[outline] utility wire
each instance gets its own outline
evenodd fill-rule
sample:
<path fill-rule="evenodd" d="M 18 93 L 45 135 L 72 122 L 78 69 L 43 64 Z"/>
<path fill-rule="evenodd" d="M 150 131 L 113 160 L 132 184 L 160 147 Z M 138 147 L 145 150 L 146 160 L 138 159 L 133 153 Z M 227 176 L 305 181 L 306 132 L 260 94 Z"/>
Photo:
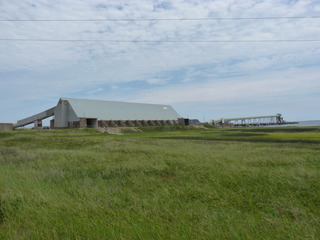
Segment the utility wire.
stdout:
<path fill-rule="evenodd" d="M 7 38 L 5 39 L 0 39 L 0 41 L 7 41 L 30 42 L 91 42 L 114 43 L 252 43 L 285 42 L 320 42 L 320 39 L 286 39 L 266 40 L 262 40 L 264 39 L 258 40 L 114 40 L 110 39 L 110 40 L 105 39 L 98 40 L 100 39 L 19 39 Z"/>
<path fill-rule="evenodd" d="M 107 22 L 128 21 L 204 21 L 227 20 L 269 20 L 292 19 L 320 19 L 320 16 L 310 16 L 300 17 L 296 16 L 298 17 L 227 17 L 205 18 L 121 18 L 113 19 L 115 18 L 105 19 L 0 19 L 0 22 Z"/>

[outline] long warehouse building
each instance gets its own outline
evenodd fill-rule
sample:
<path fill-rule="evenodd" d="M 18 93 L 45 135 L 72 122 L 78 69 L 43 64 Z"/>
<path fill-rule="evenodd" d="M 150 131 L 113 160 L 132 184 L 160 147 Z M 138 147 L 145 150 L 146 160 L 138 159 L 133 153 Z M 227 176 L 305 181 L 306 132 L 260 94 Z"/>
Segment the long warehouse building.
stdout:
<path fill-rule="evenodd" d="M 35 128 L 41 128 L 43 119 L 53 116 L 53 118 L 50 122 L 50 128 L 87 128 L 110 127 L 129 127 L 152 126 L 181 125 L 188 125 L 188 119 L 181 118 L 177 112 L 169 105 L 153 104 L 122 102 L 84 99 L 68 98 L 60 98 L 56 106 L 47 110 L 24 119 L 20 120 L 15 124 L 14 128 L 25 126 L 34 123 Z"/>

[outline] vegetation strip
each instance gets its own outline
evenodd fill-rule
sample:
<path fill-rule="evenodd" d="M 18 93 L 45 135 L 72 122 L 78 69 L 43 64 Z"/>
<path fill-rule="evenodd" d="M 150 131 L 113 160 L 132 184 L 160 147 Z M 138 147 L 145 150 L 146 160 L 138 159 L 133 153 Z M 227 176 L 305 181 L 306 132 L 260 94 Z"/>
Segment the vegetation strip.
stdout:
<path fill-rule="evenodd" d="M 10 132 L 0 132 L 0 239 L 317 239 L 320 234 L 320 128 L 300 128 L 292 127 L 270 128 L 215 128 L 208 127 L 157 127 L 141 128 L 139 132 L 124 129 L 122 135 L 112 135 L 91 129 L 49 130 L 17 130 Z"/>

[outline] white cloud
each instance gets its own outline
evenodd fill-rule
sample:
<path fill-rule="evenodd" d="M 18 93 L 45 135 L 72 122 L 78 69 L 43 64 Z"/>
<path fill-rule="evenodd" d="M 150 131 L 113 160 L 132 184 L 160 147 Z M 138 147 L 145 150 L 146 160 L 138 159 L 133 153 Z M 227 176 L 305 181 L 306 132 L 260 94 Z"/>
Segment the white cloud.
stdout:
<path fill-rule="evenodd" d="M 102 88 L 98 88 L 96 89 L 95 89 L 91 91 L 88 92 L 88 94 L 93 94 L 98 93 L 102 91 L 104 91 L 104 89 Z"/>
<path fill-rule="evenodd" d="M 115 85 L 112 85 L 111 88 L 114 89 L 118 89 L 119 87 Z"/>
<path fill-rule="evenodd" d="M 320 42 L 245 43 L 132 43 L 128 42 L 116 43 L 82 42 L 34 42 L 0 41 L 0 81 L 3 86 L 0 90 L 0 101 L 13 97 L 22 104 L 24 100 L 38 101 L 47 97 L 51 99 L 71 95 L 89 94 L 113 96 L 130 100 L 129 89 L 137 94 L 131 96 L 131 100 L 176 102 L 250 99 L 259 96 L 285 96 L 290 99 L 301 90 L 306 94 L 312 94 L 320 86 L 316 84 L 319 73 L 315 70 L 320 60 Z M 0 22 L 0 38 L 49 39 L 145 40 L 237 40 L 320 39 L 319 26 L 320 19 L 285 19 L 251 20 L 184 21 L 117 21 L 95 22 Z M 227 0 L 223 1 L 195 0 L 158 1 L 142 0 L 129 1 L 125 0 L 93 1 L 59 0 L 54 1 L 44 0 L 38 1 L 22 0 L 20 1 L 0 1 L 0 14 L 2 19 L 120 19 L 144 18 L 148 19 L 240 17 L 262 17 L 315 16 L 320 15 L 320 2 L 315 0 L 282 1 L 274 0 Z M 144 90 L 143 81 L 148 86 L 148 90 Z M 294 72 L 293 76 L 287 77 L 290 72 Z"/>
<path fill-rule="evenodd" d="M 170 103 L 206 101 L 210 102 L 219 101 L 229 101 L 246 100 L 255 101 L 255 99 L 265 99 L 272 103 L 272 98 L 277 99 L 275 98 L 301 95 L 310 93 L 319 94 L 320 86 L 319 76 L 320 70 L 316 69 L 310 69 L 307 75 L 305 71 L 298 69 L 290 69 L 282 72 L 266 73 L 264 75 L 258 74 L 250 75 L 234 79 L 228 79 L 228 81 L 207 81 L 200 84 L 194 83 L 184 84 L 178 84 L 167 89 L 164 87 L 140 92 L 139 96 L 134 101 L 142 102 L 165 103 L 170 104 Z"/>
<path fill-rule="evenodd" d="M 167 79 L 158 79 L 154 78 L 153 79 L 149 79 L 145 80 L 147 81 L 147 83 L 154 85 L 162 85 L 167 83 Z"/>
<path fill-rule="evenodd" d="M 121 40 L 233 40 L 254 39 L 300 39 L 314 37 L 320 37 L 315 35 L 319 23 L 314 20 L 303 20 L 266 20 L 184 21 L 109 22 L 1 22 L 2 37 L 9 38 L 62 39 L 98 39 Z M 18 3 L 5 3 L 2 9 L 3 17 L 23 19 L 94 19 L 117 18 L 163 18 L 206 17 L 210 16 L 217 17 L 225 16 L 227 10 L 227 16 L 236 17 L 240 16 L 259 17 L 261 12 L 263 16 L 271 11 L 274 16 L 287 16 L 289 10 L 299 15 L 308 9 L 302 0 L 293 5 L 280 4 L 276 1 L 264 1 L 258 5 L 255 1 L 226 1 L 222 4 L 217 1 L 212 2 L 194 1 L 174 1 L 171 8 L 154 12 L 150 1 L 138 1 L 128 3 L 111 1 L 103 8 L 96 7 L 102 4 L 98 1 L 82 2 L 66 1 L 49 4 L 48 0 L 36 4 L 32 1 L 22 1 Z M 1 70 L 32 69 L 36 70 L 43 69 L 58 69 L 62 66 L 80 61 L 93 61 L 97 58 L 107 58 L 111 61 L 119 59 L 119 52 L 121 60 L 128 58 L 136 60 L 136 57 L 146 56 L 150 62 L 150 58 L 166 60 L 165 56 L 174 50 L 174 62 L 170 62 L 170 68 L 178 67 L 181 60 L 185 62 L 189 52 L 188 64 L 193 64 L 200 61 L 208 61 L 209 56 L 204 56 L 203 51 L 212 52 L 211 60 L 213 55 L 219 55 L 226 50 L 231 50 L 223 56 L 232 58 L 242 44 L 197 44 L 189 48 L 189 44 L 163 44 L 159 46 L 144 44 L 73 43 L 68 42 L 48 43 L 4 42 L 0 51 L 4 53 L 11 52 L 0 59 Z M 280 51 L 276 47 L 268 51 Z M 304 43 L 301 49 L 306 48 Z"/>

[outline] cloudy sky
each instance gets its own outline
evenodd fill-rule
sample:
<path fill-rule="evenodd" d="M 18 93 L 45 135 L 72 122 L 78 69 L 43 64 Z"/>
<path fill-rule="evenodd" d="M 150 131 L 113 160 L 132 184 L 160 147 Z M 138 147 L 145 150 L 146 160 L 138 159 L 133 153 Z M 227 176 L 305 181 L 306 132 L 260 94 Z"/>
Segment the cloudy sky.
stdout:
<path fill-rule="evenodd" d="M 67 97 L 164 104 L 171 104 L 181 116 L 200 119 L 200 121 L 225 117 L 238 117 L 282 113 L 285 120 L 315 120 L 320 118 L 320 0 L 314 0 L 124 0 L 0 0 L 0 122 L 13 122 L 47 109 L 56 105 L 60 97 Z"/>

